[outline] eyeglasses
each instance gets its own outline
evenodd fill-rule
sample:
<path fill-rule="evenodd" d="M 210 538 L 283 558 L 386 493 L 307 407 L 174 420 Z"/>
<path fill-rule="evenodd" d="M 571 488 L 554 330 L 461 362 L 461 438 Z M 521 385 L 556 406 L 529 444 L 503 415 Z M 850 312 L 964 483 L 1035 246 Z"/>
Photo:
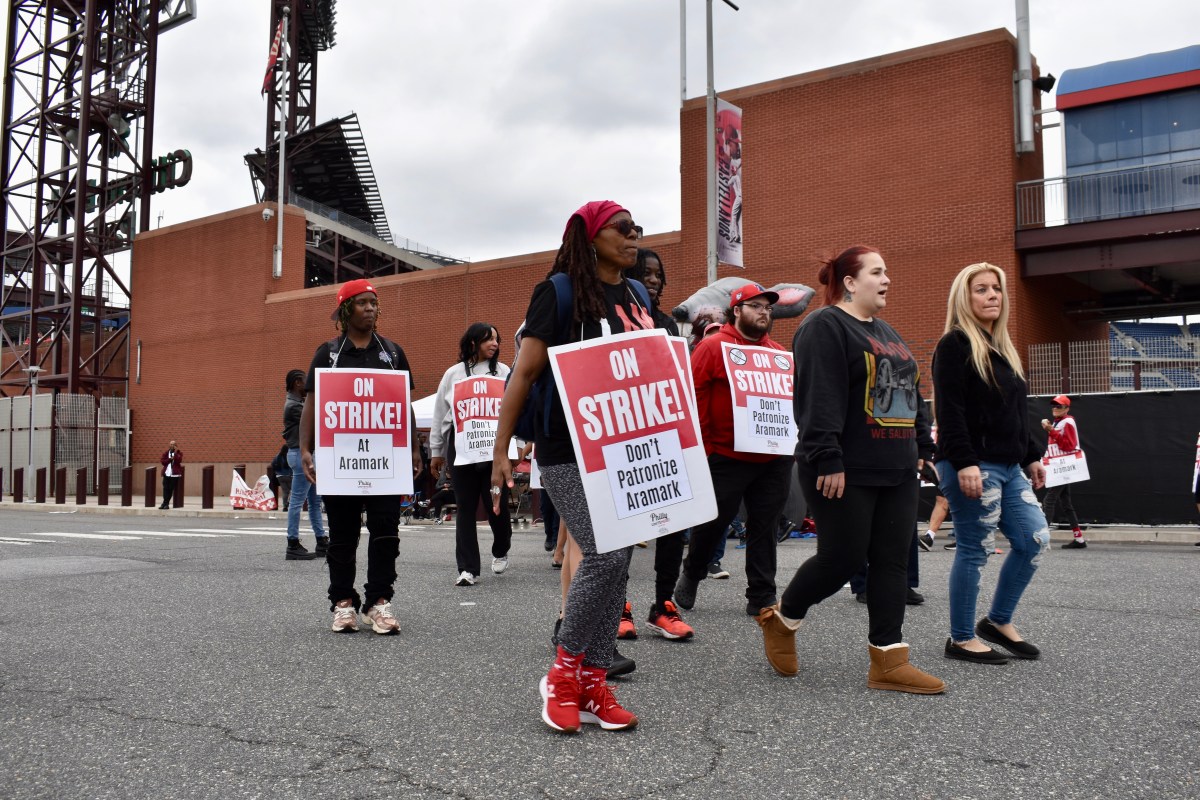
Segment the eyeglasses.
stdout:
<path fill-rule="evenodd" d="M 739 304 L 743 307 L 747 307 L 757 312 L 765 312 L 769 314 L 773 312 L 773 306 L 768 304 L 747 302 Z"/>
<path fill-rule="evenodd" d="M 1059 404 L 1052 403 L 1050 408 L 1067 408 L 1067 406 Z"/>
<path fill-rule="evenodd" d="M 601 231 L 605 228 L 615 228 L 622 237 L 628 237 L 631 233 L 635 233 L 635 239 L 641 239 L 643 235 L 643 228 L 637 225 L 630 220 L 622 219 L 617 221 L 608 223 L 602 226 Z"/>

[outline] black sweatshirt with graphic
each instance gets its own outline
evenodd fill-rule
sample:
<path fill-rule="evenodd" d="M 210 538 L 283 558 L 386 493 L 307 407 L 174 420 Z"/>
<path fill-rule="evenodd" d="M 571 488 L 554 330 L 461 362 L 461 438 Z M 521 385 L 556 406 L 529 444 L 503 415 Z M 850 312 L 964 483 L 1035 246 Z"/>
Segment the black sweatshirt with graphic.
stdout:
<path fill-rule="evenodd" d="M 797 331 L 792 346 L 796 367 L 794 410 L 799 433 L 796 458 L 802 479 L 845 472 L 848 485 L 894 486 L 914 476 L 918 459 L 931 457 L 933 450 L 928 411 L 920 393 L 920 370 L 908 346 L 892 327 L 878 318 L 864 323 L 836 306 L 826 306 L 810 314 Z"/>

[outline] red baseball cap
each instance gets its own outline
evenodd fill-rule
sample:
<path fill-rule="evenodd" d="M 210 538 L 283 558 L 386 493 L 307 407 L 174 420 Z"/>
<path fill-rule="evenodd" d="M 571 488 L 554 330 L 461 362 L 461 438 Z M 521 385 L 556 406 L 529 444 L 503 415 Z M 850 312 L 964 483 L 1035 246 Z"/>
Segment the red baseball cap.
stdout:
<path fill-rule="evenodd" d="M 760 284 L 754 282 L 750 282 L 731 293 L 729 307 L 731 308 L 739 304 L 750 300 L 760 296 L 765 296 L 771 304 L 778 302 L 780 296 L 776 293 L 768 290 Z"/>
<path fill-rule="evenodd" d="M 365 279 L 356 279 L 342 284 L 339 288 L 337 296 L 337 303 L 331 317 L 336 321 L 338 310 L 344 302 L 360 294 L 368 292 L 377 294 L 377 291 L 369 281 Z"/>
<path fill-rule="evenodd" d="M 1070 408 L 1071 402 L 1070 398 L 1065 395 L 1057 395 L 1052 400 L 1052 405 Z"/>

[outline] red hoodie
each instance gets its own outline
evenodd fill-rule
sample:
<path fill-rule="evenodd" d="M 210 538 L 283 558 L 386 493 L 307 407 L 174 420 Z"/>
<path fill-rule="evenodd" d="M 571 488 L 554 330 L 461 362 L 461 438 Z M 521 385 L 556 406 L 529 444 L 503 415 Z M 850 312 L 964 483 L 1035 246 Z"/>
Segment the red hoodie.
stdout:
<path fill-rule="evenodd" d="M 692 353 L 691 362 L 700 427 L 707 456 L 715 453 L 728 457 L 754 463 L 764 463 L 784 456 L 734 451 L 732 395 L 722 353 L 721 342 L 783 350 L 782 346 L 767 335 L 756 341 L 745 339 L 733 324 L 725 323 L 718 332 L 702 340 Z"/>

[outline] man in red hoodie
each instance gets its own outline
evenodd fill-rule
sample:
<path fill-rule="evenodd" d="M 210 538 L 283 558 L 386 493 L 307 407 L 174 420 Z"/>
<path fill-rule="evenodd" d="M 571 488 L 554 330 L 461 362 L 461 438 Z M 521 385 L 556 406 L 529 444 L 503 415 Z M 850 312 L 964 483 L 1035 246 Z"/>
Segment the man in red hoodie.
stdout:
<path fill-rule="evenodd" d="M 747 513 L 746 530 L 747 615 L 757 615 L 762 608 L 776 603 L 776 527 L 788 494 L 793 461 L 790 449 L 784 456 L 735 450 L 733 402 L 722 343 L 788 351 L 768 336 L 773 305 L 780 297 L 757 283 L 749 283 L 732 293 L 724 324 L 718 332 L 703 339 L 692 354 L 691 361 L 700 426 L 719 508 L 715 519 L 692 530 L 688 553 L 673 595 L 677 604 L 686 610 L 693 607 L 699 582 L 707 576 L 707 566 L 719 541 L 744 501 Z"/>

